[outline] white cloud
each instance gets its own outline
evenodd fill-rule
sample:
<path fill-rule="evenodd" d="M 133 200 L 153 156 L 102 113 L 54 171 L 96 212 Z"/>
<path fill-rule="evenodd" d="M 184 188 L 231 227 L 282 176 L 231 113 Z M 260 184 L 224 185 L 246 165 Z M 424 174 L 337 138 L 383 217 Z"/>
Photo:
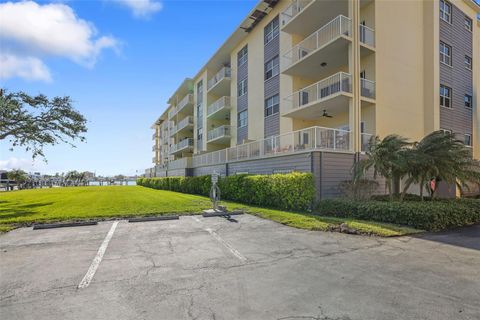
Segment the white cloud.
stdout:
<path fill-rule="evenodd" d="M 152 0 L 115 0 L 118 2 L 127 7 L 131 9 L 134 16 L 138 18 L 146 18 L 162 9 L 162 3 L 158 1 Z"/>
<path fill-rule="evenodd" d="M 4 170 L 21 169 L 27 171 L 31 171 L 33 167 L 34 163 L 34 161 L 22 158 L 10 157 L 9 159 L 5 160 L 0 160 L 0 170 Z"/>
<path fill-rule="evenodd" d="M 0 39 L 2 46 L 3 55 L 7 55 L 4 51 L 8 50 L 10 56 L 15 55 L 16 60 L 9 57 L 11 61 L 18 61 L 14 65 L 24 68 L 29 65 L 33 74 L 37 74 L 36 78 L 43 80 L 49 79 L 44 71 L 43 77 L 39 77 L 40 71 L 48 70 L 40 59 L 46 56 L 53 56 L 67 58 L 79 64 L 92 68 L 102 50 L 109 48 L 117 50 L 119 44 L 115 38 L 108 36 L 99 36 L 93 24 L 77 17 L 72 8 L 62 3 L 56 3 L 40 5 L 32 1 L 24 2 L 8 2 L 0 4 Z M 10 70 L 6 75 L 19 75 L 20 71 Z"/>
<path fill-rule="evenodd" d="M 39 80 L 49 82 L 51 81 L 51 76 L 49 71 L 47 67 L 40 59 L 33 57 L 20 57 L 10 54 L 0 53 L 0 79 L 4 79 L 16 77 L 22 78 L 26 80 Z"/>

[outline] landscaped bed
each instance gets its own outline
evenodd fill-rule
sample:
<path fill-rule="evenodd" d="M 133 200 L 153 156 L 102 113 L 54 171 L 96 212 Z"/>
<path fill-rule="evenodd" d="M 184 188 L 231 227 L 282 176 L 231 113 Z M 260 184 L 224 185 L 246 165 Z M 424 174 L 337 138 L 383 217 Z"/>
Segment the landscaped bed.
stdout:
<path fill-rule="evenodd" d="M 204 209 L 211 208 L 211 202 L 207 197 L 180 193 L 162 190 L 156 190 L 139 186 L 105 186 L 103 187 L 76 187 L 41 189 L 7 192 L 1 193 L 0 208 L 0 232 L 8 231 L 13 227 L 26 226 L 36 223 L 60 221 L 101 220 L 127 217 L 174 214 L 184 215 L 200 213 Z M 290 226 L 307 230 L 338 231 L 385 236 L 396 236 L 420 232 L 420 230 L 387 223 L 381 223 L 349 218 L 341 218 L 325 217 L 304 213 L 250 206 L 233 202 L 224 202 L 229 209 L 243 209 L 254 215 Z"/>

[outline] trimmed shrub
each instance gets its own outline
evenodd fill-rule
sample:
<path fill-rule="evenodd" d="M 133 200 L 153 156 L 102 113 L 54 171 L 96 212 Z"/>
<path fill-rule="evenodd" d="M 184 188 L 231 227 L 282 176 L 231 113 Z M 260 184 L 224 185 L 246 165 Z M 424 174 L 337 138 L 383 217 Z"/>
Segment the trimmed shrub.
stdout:
<path fill-rule="evenodd" d="M 293 210 L 306 210 L 311 209 L 315 199 L 315 190 L 313 176 L 309 173 L 301 173 L 295 172 L 287 174 L 259 175 L 247 175 L 243 174 L 224 177 L 219 179 L 219 185 L 222 199 L 235 201 L 247 204 L 251 204 Z M 211 185 L 211 176 L 201 176 L 199 177 L 176 177 L 154 178 L 141 178 L 137 180 L 137 184 L 146 187 L 157 189 L 209 196 Z"/>
<path fill-rule="evenodd" d="M 406 225 L 425 230 L 432 231 L 438 231 L 472 224 L 476 223 L 480 223 L 480 201 L 475 199 L 442 200 L 425 202 L 417 201 L 405 201 L 401 202 L 395 201 L 390 202 L 384 201 L 355 201 L 343 199 L 327 199 L 319 202 L 315 212 L 322 215 L 370 220 L 381 222 L 385 222 Z"/>

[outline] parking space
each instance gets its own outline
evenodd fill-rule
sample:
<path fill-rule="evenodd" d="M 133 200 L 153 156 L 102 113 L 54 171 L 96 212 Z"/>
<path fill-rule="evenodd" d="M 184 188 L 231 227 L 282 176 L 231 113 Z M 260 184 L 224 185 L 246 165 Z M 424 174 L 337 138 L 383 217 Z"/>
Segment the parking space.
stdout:
<path fill-rule="evenodd" d="M 0 236 L 0 315 L 2 319 L 299 319 L 479 319 L 480 313 L 480 251 L 428 237 L 415 238 L 405 237 L 388 239 L 299 230 L 248 215 L 241 215 L 230 221 L 223 218 L 182 217 L 178 220 L 138 223 L 118 222 L 99 261 L 99 252 L 115 222 L 104 222 L 94 226 L 33 231 L 28 227 Z M 78 287 L 93 265 L 97 265 L 87 286 Z"/>

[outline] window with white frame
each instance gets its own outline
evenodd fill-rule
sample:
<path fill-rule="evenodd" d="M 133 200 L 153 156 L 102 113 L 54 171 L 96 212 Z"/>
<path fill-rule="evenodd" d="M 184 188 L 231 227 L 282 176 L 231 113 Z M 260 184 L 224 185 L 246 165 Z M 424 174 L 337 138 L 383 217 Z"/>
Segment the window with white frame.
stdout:
<path fill-rule="evenodd" d="M 472 70 L 472 58 L 470 56 L 466 55 L 465 56 L 465 61 L 464 59 L 465 66 L 467 69 Z"/>
<path fill-rule="evenodd" d="M 239 82 L 237 86 L 237 96 L 240 97 L 247 93 L 248 89 L 248 78 L 246 78 L 240 81 Z"/>
<path fill-rule="evenodd" d="M 442 85 L 440 87 L 440 106 L 451 108 L 452 106 L 451 102 L 452 98 L 452 89 L 449 87 Z"/>
<path fill-rule="evenodd" d="M 238 121 L 237 127 L 240 128 L 247 126 L 248 122 L 248 112 L 249 111 L 245 110 L 238 113 Z"/>
<path fill-rule="evenodd" d="M 445 134 L 453 134 L 452 130 L 448 129 L 445 129 L 441 128 L 440 130 Z"/>
<path fill-rule="evenodd" d="M 448 2 L 444 0 L 440 0 L 440 18 L 445 21 L 449 23 L 452 23 L 452 5 Z"/>
<path fill-rule="evenodd" d="M 244 64 L 248 61 L 248 47 L 247 45 L 244 47 L 238 52 L 237 57 L 238 63 L 238 67 L 239 67 Z"/>
<path fill-rule="evenodd" d="M 452 65 L 452 60 L 451 56 L 452 54 L 452 50 L 451 46 L 448 45 L 441 41 L 440 44 L 440 62 L 446 64 L 450 66 Z"/>
<path fill-rule="evenodd" d="M 464 101 L 465 107 L 470 108 L 472 108 L 472 96 L 467 94 L 465 94 L 464 99 Z"/>
<path fill-rule="evenodd" d="M 277 15 L 270 23 L 266 24 L 268 25 L 264 28 L 264 44 L 267 44 L 277 36 L 279 35 L 279 19 Z"/>
<path fill-rule="evenodd" d="M 277 94 L 265 100 L 265 117 L 275 114 L 279 112 L 279 95 Z"/>
<path fill-rule="evenodd" d="M 468 18 L 470 17 L 465 16 L 465 27 L 468 31 L 472 32 L 473 30 L 473 23 L 472 19 Z"/>
<path fill-rule="evenodd" d="M 467 146 L 472 146 L 472 138 L 471 134 L 465 134 L 464 137 L 464 144 Z"/>
<path fill-rule="evenodd" d="M 267 80 L 279 74 L 279 57 L 278 55 L 266 63 L 265 64 L 265 80 Z"/>
<path fill-rule="evenodd" d="M 203 128 L 199 128 L 198 130 L 197 128 L 197 140 L 200 141 L 203 139 Z"/>

